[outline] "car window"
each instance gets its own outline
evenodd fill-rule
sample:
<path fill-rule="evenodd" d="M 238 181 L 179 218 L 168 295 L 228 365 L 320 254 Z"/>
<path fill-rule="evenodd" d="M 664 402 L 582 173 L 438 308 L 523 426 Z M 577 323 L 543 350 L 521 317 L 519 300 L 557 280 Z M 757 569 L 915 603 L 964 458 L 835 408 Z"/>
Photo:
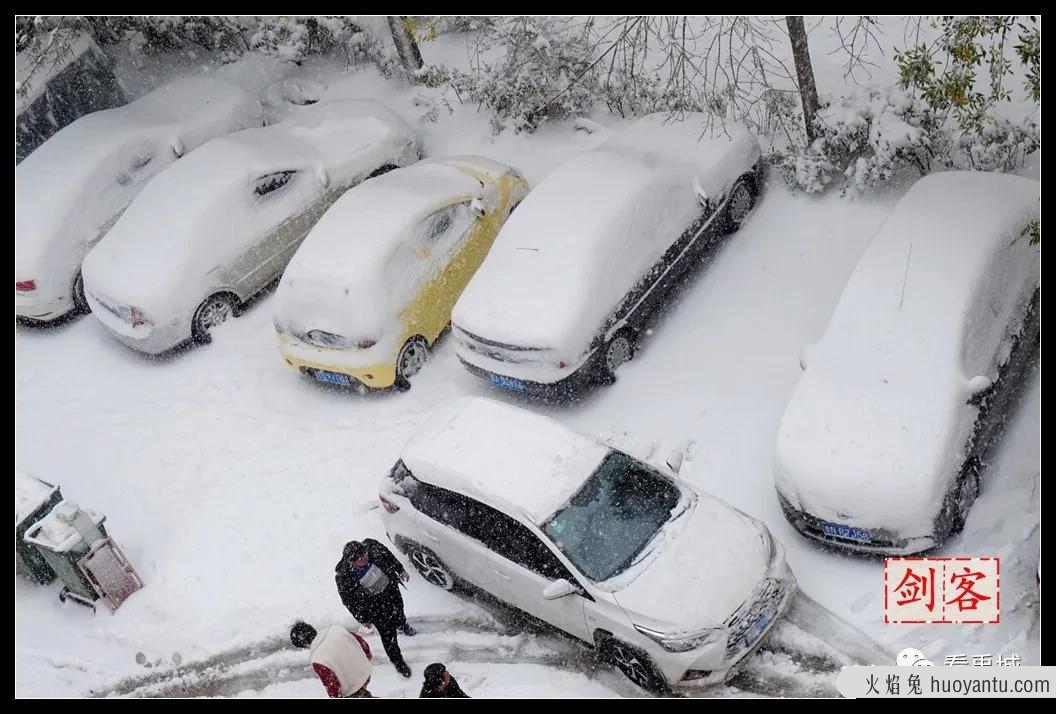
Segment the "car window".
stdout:
<path fill-rule="evenodd" d="M 297 172 L 292 170 L 277 172 L 260 177 L 254 183 L 254 192 L 257 197 L 265 197 L 270 195 L 289 184 L 295 176 Z"/>
<path fill-rule="evenodd" d="M 574 577 L 546 545 L 526 527 L 507 515 L 476 500 L 417 480 L 408 494 L 413 506 L 422 513 L 439 522 L 450 527 L 479 542 L 497 554 L 549 579 L 564 578 L 575 584 Z"/>
<path fill-rule="evenodd" d="M 470 207 L 470 202 L 466 201 L 446 207 L 434 213 L 425 219 L 416 231 L 416 241 L 435 262 L 442 264 L 452 257 L 461 245 L 465 236 L 473 225 L 476 218 Z"/>
<path fill-rule="evenodd" d="M 481 517 L 477 519 L 482 542 L 492 551 L 505 558 L 548 579 L 554 580 L 563 578 L 575 584 L 575 579 L 547 546 L 540 541 L 538 537 L 522 524 L 505 514 L 482 504 L 478 504 Z"/>
<path fill-rule="evenodd" d="M 676 485 L 648 466 L 616 450 L 612 450 L 582 487 L 541 529 L 581 573 L 597 583 L 606 580 L 628 568 L 670 518 L 681 499 L 681 492 Z M 705 543 L 696 547 L 708 547 Z"/>
<path fill-rule="evenodd" d="M 994 378 L 998 368 L 1008 356 L 1007 351 L 1012 335 L 1017 332 L 1021 324 L 1034 289 L 1034 282 L 1017 280 L 1016 276 L 1021 273 L 1023 264 L 1031 260 L 1031 251 L 1036 250 L 1016 234 L 1004 237 L 994 252 L 984 273 L 987 279 L 977 280 L 973 286 L 972 305 L 966 314 L 966 323 L 963 331 L 962 358 L 967 376 L 983 375 Z"/>
<path fill-rule="evenodd" d="M 141 146 L 130 152 L 123 168 L 119 173 L 116 179 L 118 184 L 122 186 L 128 186 L 138 179 L 151 164 L 155 157 L 155 153 L 152 147 L 148 146 Z"/>

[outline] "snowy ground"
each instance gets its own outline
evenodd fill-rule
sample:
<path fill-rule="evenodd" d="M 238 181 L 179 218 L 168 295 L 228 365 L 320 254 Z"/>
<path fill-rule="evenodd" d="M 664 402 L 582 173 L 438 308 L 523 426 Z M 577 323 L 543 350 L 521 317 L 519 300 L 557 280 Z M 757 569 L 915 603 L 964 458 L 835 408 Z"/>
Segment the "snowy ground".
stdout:
<path fill-rule="evenodd" d="M 107 526 L 148 584 L 112 616 L 57 602 L 58 585 L 41 588 L 16 578 L 15 696 L 75 696 L 93 693 L 213 696 L 322 696 L 324 690 L 304 667 L 304 654 L 285 649 L 283 635 L 294 620 L 353 623 L 334 591 L 333 566 L 349 538 L 385 537 L 375 510 L 378 482 L 429 409 L 456 395 L 481 394 L 511 401 L 462 369 L 449 343 L 442 342 L 408 393 L 365 396 L 331 390 L 297 377 L 278 356 L 268 294 L 218 334 L 213 344 L 152 362 L 117 344 L 94 319 L 85 318 L 49 329 L 16 328 L 16 469 L 61 485 L 66 498 L 108 514 Z M 990 471 L 963 534 L 942 547 L 941 555 L 1002 555 L 1002 618 L 1000 626 L 883 626 L 882 621 L 882 561 L 832 554 L 807 542 L 786 525 L 773 492 L 772 455 L 778 421 L 799 373 L 799 348 L 818 337 L 853 265 L 899 192 L 870 201 L 792 196 L 773 180 L 752 218 L 686 287 L 613 386 L 569 407 L 528 404 L 590 434 L 610 434 L 641 451 L 694 442 L 682 475 L 766 523 L 786 547 L 805 596 L 791 624 L 779 628 L 736 679 L 713 694 L 831 693 L 831 679 L 854 646 L 826 647 L 861 630 L 857 646 L 890 655 L 915 645 L 934 660 L 949 654 L 1018 653 L 1027 665 L 1038 661 L 1036 565 L 1038 561 L 1040 387 L 1035 384 Z M 579 645 L 499 615 L 469 598 L 443 593 L 413 576 L 406 599 L 408 614 L 424 631 L 404 647 L 415 677 L 402 681 L 380 658 L 371 689 L 380 696 L 415 696 L 426 663 L 445 660 L 468 692 L 480 696 L 635 696 L 641 693 Z M 422 126 L 427 154 L 478 152 L 518 166 L 535 183 L 572 151 L 589 148 L 604 138 L 558 123 L 531 136 L 504 134 L 491 141 L 487 119 L 464 105 Z M 415 95 L 367 71 L 327 80 L 327 95 L 380 97 L 414 123 L 427 108 L 415 105 Z M 139 652 L 157 666 L 147 670 L 135 662 Z M 159 670 L 182 676 L 158 681 Z"/>

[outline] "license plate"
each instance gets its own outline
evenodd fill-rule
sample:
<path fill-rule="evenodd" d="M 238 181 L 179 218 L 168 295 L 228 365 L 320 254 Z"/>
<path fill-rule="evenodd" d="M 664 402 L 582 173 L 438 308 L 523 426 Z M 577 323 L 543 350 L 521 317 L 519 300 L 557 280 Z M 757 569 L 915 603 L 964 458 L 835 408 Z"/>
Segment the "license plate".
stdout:
<path fill-rule="evenodd" d="M 852 540 L 865 543 L 871 542 L 871 535 L 870 531 L 845 525 L 822 522 L 822 534 L 832 537 L 848 540 Z"/>
<path fill-rule="evenodd" d="M 349 386 L 351 382 L 349 377 L 345 375 L 321 370 L 317 370 L 314 374 L 315 378 L 320 381 L 332 384 L 344 386 Z"/>
<path fill-rule="evenodd" d="M 492 374 L 490 378 L 492 383 L 496 385 L 510 390 L 522 392 L 526 390 L 523 381 L 501 375 Z"/>

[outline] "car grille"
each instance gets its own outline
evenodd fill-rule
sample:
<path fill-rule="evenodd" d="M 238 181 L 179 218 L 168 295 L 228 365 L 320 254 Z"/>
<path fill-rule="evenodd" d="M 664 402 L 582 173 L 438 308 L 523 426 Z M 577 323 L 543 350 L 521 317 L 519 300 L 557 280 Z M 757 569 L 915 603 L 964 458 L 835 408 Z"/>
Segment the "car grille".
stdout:
<path fill-rule="evenodd" d="M 748 641 L 754 626 L 760 617 L 766 617 L 767 628 L 777 615 L 786 591 L 786 586 L 781 580 L 774 578 L 765 578 L 756 588 L 753 593 L 724 624 L 728 630 L 726 657 L 728 661 L 735 660 L 746 650 L 755 644 L 755 640 Z"/>

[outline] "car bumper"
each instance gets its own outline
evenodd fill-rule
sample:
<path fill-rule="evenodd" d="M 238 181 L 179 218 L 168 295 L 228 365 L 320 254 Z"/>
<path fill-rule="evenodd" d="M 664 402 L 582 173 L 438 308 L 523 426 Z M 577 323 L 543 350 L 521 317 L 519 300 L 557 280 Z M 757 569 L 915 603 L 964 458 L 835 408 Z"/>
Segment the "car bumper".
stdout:
<path fill-rule="evenodd" d="M 880 528 L 869 529 L 869 540 L 838 536 L 824 530 L 825 520 L 792 505 L 786 497 L 779 492 L 777 493 L 783 513 L 793 528 L 803 535 L 832 547 L 855 553 L 885 555 L 905 555 L 918 553 L 929 549 L 937 545 L 937 540 L 934 535 L 911 537 L 904 537 L 892 531 Z"/>
<path fill-rule="evenodd" d="M 133 350 L 147 354 L 156 355 L 177 347 L 190 339 L 189 320 L 177 319 L 165 325 L 144 325 L 133 327 L 119 318 L 103 306 L 90 292 L 86 292 L 86 298 L 93 315 L 108 331 L 113 337 Z"/>
<path fill-rule="evenodd" d="M 75 307 L 70 296 L 39 296 L 15 293 L 15 316 L 42 322 L 55 320 L 71 312 Z"/>
<path fill-rule="evenodd" d="M 590 358 L 578 369 L 568 376 L 553 382 L 545 382 L 520 379 L 489 370 L 472 363 L 459 354 L 459 359 L 468 371 L 503 390 L 526 395 L 550 399 L 572 399 L 594 383 L 592 376 L 593 362 Z"/>
<path fill-rule="evenodd" d="M 362 367 L 353 367 L 339 363 L 342 350 L 326 350 L 295 342 L 284 335 L 278 335 L 279 349 L 287 365 L 302 374 L 318 379 L 317 374 L 321 372 L 347 376 L 352 382 L 351 387 L 357 383 L 370 388 L 381 389 L 392 387 L 396 380 L 396 370 L 395 361 Z"/>

